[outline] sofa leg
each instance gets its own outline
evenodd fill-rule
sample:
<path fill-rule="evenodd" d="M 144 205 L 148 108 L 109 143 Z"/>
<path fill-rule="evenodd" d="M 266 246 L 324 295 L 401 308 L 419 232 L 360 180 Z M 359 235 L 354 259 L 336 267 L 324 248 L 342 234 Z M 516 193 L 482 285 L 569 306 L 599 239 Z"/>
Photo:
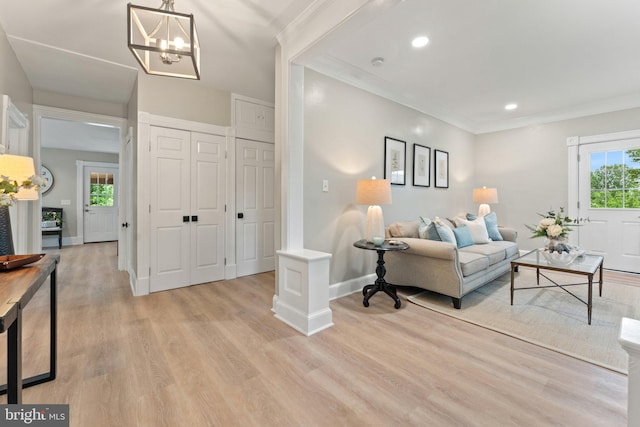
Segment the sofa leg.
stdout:
<path fill-rule="evenodd" d="M 461 302 L 462 298 L 459 298 L 451 297 L 452 299 L 453 305 L 455 309 L 461 309 Z"/>

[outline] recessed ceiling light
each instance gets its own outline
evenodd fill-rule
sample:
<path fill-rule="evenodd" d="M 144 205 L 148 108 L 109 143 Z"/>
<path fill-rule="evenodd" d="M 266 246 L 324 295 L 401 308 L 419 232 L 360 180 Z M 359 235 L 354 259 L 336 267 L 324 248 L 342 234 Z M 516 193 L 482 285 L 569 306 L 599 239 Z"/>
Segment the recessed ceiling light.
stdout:
<path fill-rule="evenodd" d="M 376 67 L 382 66 L 384 62 L 385 61 L 383 57 L 376 57 L 371 60 L 371 64 Z"/>
<path fill-rule="evenodd" d="M 518 105 L 515 103 L 508 103 L 510 104 L 506 104 L 504 108 L 506 109 L 504 110 L 514 110 L 518 108 Z"/>
<path fill-rule="evenodd" d="M 424 36 L 420 36 L 415 38 L 412 40 L 412 46 L 416 48 L 420 48 L 426 46 L 429 42 L 429 41 L 428 37 Z"/>

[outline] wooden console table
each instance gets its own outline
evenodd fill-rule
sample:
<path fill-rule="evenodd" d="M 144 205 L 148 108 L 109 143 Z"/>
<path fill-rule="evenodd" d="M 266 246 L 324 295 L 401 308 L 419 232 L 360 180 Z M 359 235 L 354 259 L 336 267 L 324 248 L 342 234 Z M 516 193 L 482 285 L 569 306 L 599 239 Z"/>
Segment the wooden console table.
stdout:
<path fill-rule="evenodd" d="M 7 332 L 7 384 L 0 387 L 0 394 L 7 394 L 7 404 L 22 404 L 22 389 L 31 386 L 54 380 L 56 376 L 56 326 L 57 313 L 56 290 L 56 270 L 60 255 L 47 255 L 39 261 L 10 271 L 0 272 L 0 333 Z M 33 296 L 45 281 L 50 276 L 50 368 L 49 372 L 22 380 L 22 312 Z"/>

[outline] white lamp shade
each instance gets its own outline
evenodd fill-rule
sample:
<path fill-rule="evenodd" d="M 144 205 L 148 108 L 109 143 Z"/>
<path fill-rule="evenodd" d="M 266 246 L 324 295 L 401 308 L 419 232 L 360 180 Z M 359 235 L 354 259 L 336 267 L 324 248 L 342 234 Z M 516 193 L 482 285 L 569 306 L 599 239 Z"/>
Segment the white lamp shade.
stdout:
<path fill-rule="evenodd" d="M 391 204 L 391 192 L 390 181 L 383 179 L 382 180 L 376 179 L 368 179 L 364 180 L 358 180 L 356 191 L 356 203 L 364 205 L 380 205 Z"/>
<path fill-rule="evenodd" d="M 21 184 L 35 175 L 35 168 L 33 159 L 30 157 L 4 154 L 5 155 L 0 155 L 0 175 L 8 177 L 9 180 L 16 181 Z M 34 187 L 29 189 L 22 188 L 16 193 L 15 198 L 19 200 L 38 200 L 38 190 Z"/>
<path fill-rule="evenodd" d="M 484 187 L 480 188 L 475 188 L 473 191 L 473 203 L 489 204 L 493 204 L 498 203 L 498 196 L 496 188 L 491 188 Z"/>

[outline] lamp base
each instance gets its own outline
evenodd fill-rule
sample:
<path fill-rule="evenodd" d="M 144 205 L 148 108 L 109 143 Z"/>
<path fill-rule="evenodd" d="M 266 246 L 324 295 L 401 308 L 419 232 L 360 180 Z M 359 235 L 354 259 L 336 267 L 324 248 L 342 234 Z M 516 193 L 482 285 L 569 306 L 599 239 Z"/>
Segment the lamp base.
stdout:
<path fill-rule="evenodd" d="M 11 224 L 9 206 L 0 206 L 0 255 L 11 255 L 15 254 L 14 245 L 13 245 Z"/>
<path fill-rule="evenodd" d="M 480 204 L 479 207 L 478 212 L 478 216 L 481 217 L 482 217 L 490 213 L 491 212 L 490 207 L 488 204 Z"/>
<path fill-rule="evenodd" d="M 369 206 L 367 213 L 366 228 L 365 238 L 369 242 L 373 242 L 373 237 L 380 237 L 384 238 L 385 234 L 384 227 L 384 222 L 382 210 L 380 206 L 376 205 Z"/>

